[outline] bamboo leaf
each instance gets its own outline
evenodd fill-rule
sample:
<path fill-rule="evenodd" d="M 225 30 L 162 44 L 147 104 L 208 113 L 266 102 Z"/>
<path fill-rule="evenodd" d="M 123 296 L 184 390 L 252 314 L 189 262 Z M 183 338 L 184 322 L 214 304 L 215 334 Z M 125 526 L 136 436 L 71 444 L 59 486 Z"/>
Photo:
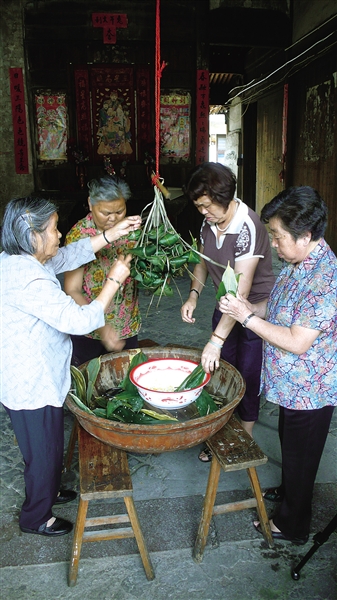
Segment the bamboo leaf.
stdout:
<path fill-rule="evenodd" d="M 93 394 L 94 388 L 98 374 L 100 370 L 100 357 L 98 357 L 93 359 L 88 363 L 86 368 L 88 379 L 87 391 L 86 396 L 87 404 L 89 405 Z"/>
<path fill-rule="evenodd" d="M 156 419 L 164 421 L 178 421 L 178 419 L 174 417 L 172 417 L 166 414 L 161 413 L 161 414 L 155 411 L 147 409 L 141 409 L 140 413 L 141 412 Z"/>
<path fill-rule="evenodd" d="M 87 407 L 77 396 L 70 391 L 68 393 L 77 405 L 80 408 L 85 412 L 89 414 L 94 414 L 94 412 Z"/>
<path fill-rule="evenodd" d="M 232 295 L 236 296 L 238 288 L 240 278 L 241 274 L 236 274 L 234 270 L 230 265 L 230 263 L 228 260 L 228 264 L 222 276 L 222 280 L 219 285 L 216 296 L 216 299 L 219 301 L 221 297 L 227 293 L 231 293 Z"/>
<path fill-rule="evenodd" d="M 83 373 L 78 369 L 74 366 L 72 364 L 70 368 L 71 372 L 72 381 L 76 394 L 76 396 L 84 403 L 86 403 L 86 382 Z"/>

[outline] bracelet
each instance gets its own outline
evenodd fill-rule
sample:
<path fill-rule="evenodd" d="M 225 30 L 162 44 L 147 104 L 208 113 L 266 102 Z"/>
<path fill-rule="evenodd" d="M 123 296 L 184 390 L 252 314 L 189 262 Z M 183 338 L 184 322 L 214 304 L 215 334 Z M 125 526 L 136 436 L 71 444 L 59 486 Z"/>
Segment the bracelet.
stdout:
<path fill-rule="evenodd" d="M 123 283 L 122 283 L 118 280 L 112 277 L 106 277 L 106 279 L 108 279 L 116 283 L 117 283 L 120 288 L 123 286 Z"/>
<path fill-rule="evenodd" d="M 107 244 L 111 244 L 111 243 L 107 238 L 105 234 L 105 231 L 102 232 L 104 238 L 107 243 Z"/>
<path fill-rule="evenodd" d="M 212 335 L 218 338 L 224 342 L 225 342 L 227 338 L 224 338 L 218 335 L 217 333 L 213 332 L 212 331 Z"/>
<path fill-rule="evenodd" d="M 246 327 L 248 322 L 251 318 L 255 316 L 254 313 L 251 313 L 251 314 L 247 316 L 245 320 L 243 321 L 242 325 L 245 329 Z"/>
<path fill-rule="evenodd" d="M 200 296 L 200 294 L 198 290 L 194 288 L 192 288 L 191 290 L 190 288 L 190 293 L 193 292 L 197 293 L 198 299 Z"/>
<path fill-rule="evenodd" d="M 218 344 L 215 342 L 211 340 L 210 339 L 208 343 L 212 344 L 214 346 L 219 349 L 222 349 L 223 345 Z"/>

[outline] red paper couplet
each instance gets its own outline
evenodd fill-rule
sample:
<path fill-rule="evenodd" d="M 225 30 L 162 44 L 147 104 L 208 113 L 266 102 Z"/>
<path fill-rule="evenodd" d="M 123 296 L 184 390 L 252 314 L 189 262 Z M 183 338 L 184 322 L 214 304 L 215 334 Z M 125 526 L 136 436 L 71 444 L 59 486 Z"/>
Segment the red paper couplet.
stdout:
<path fill-rule="evenodd" d="M 151 110 L 150 87 L 150 73 L 148 67 L 137 67 L 136 76 L 137 104 L 137 122 L 138 128 L 137 135 L 138 157 L 139 159 L 143 159 L 151 141 Z"/>
<path fill-rule="evenodd" d="M 197 70 L 197 102 L 196 119 L 197 123 L 196 142 L 196 164 L 200 164 L 208 160 L 209 152 L 209 72 L 206 70 Z"/>
<path fill-rule="evenodd" d="M 75 70 L 74 74 L 75 78 L 76 107 L 77 121 L 77 129 L 78 143 L 87 156 L 91 156 L 92 149 L 91 140 L 91 126 L 90 103 L 89 76 L 87 68 L 80 68 Z"/>
<path fill-rule="evenodd" d="M 12 115 L 14 138 L 15 169 L 17 174 L 29 174 L 28 159 L 26 111 L 25 107 L 24 88 L 23 75 L 22 68 L 9 68 L 10 85 L 10 89 L 12 109 Z"/>
<path fill-rule="evenodd" d="M 93 27 L 103 27 L 103 42 L 106 44 L 116 44 L 116 28 L 127 28 L 128 24 L 127 14 L 103 13 L 92 13 L 92 21 Z"/>

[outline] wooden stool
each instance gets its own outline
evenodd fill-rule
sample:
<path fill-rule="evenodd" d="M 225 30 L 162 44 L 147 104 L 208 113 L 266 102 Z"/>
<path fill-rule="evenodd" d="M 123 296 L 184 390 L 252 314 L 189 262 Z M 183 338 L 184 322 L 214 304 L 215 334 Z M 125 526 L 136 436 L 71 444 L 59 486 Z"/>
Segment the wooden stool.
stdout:
<path fill-rule="evenodd" d="M 126 452 L 105 444 L 88 433 L 82 427 L 78 425 L 79 463 L 80 485 L 80 498 L 74 535 L 69 573 L 69 587 L 76 585 L 82 542 L 96 542 L 113 539 L 135 537 L 144 567 L 147 579 L 151 581 L 155 577 L 153 569 L 139 522 L 132 496 L 133 492 Z M 123 498 L 128 514 L 86 518 L 89 501 L 94 500 L 110 499 L 111 498 Z M 100 530 L 85 532 L 85 527 L 91 527 L 123 523 L 131 523 L 131 527 Z"/>
<path fill-rule="evenodd" d="M 201 562 L 208 535 L 209 527 L 212 516 L 248 508 L 256 507 L 264 536 L 269 546 L 273 548 L 274 544 L 269 522 L 257 474 L 256 467 L 267 462 L 267 458 L 256 443 L 242 427 L 233 415 L 226 425 L 206 442 L 213 454 L 200 523 L 192 557 L 197 563 Z M 227 472 L 246 469 L 255 498 L 214 506 L 221 469 Z"/>

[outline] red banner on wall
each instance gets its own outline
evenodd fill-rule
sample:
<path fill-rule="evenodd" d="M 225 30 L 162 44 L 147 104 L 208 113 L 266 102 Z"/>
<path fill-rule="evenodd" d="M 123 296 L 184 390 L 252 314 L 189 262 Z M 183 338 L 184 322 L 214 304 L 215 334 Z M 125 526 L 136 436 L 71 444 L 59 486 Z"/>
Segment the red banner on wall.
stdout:
<path fill-rule="evenodd" d="M 106 44 L 116 44 L 116 32 L 117 28 L 127 28 L 128 24 L 127 16 L 126 14 L 104 13 L 92 13 L 92 19 L 93 27 L 103 27 L 103 42 Z"/>
<path fill-rule="evenodd" d="M 198 70 L 197 72 L 196 117 L 197 124 L 196 139 L 196 164 L 200 164 L 208 160 L 209 154 L 209 72 L 206 70 Z"/>
<path fill-rule="evenodd" d="M 9 68 L 10 88 L 12 111 L 12 115 L 14 138 L 14 145 L 15 167 L 17 174 L 29 174 L 28 159 L 27 132 L 26 110 L 25 105 L 24 90 L 23 73 L 21 68 Z"/>
<path fill-rule="evenodd" d="M 138 67 L 136 73 L 136 88 L 137 92 L 136 96 L 137 100 L 137 140 L 138 158 L 143 159 L 146 151 L 149 151 L 149 146 L 151 142 L 151 111 L 150 88 L 150 73 L 148 67 Z"/>
<path fill-rule="evenodd" d="M 87 68 L 80 68 L 75 70 L 74 74 L 75 80 L 76 107 L 77 123 L 77 137 L 80 148 L 87 157 L 91 157 L 92 148 L 91 133 L 90 97 L 89 80 L 89 76 Z"/>

